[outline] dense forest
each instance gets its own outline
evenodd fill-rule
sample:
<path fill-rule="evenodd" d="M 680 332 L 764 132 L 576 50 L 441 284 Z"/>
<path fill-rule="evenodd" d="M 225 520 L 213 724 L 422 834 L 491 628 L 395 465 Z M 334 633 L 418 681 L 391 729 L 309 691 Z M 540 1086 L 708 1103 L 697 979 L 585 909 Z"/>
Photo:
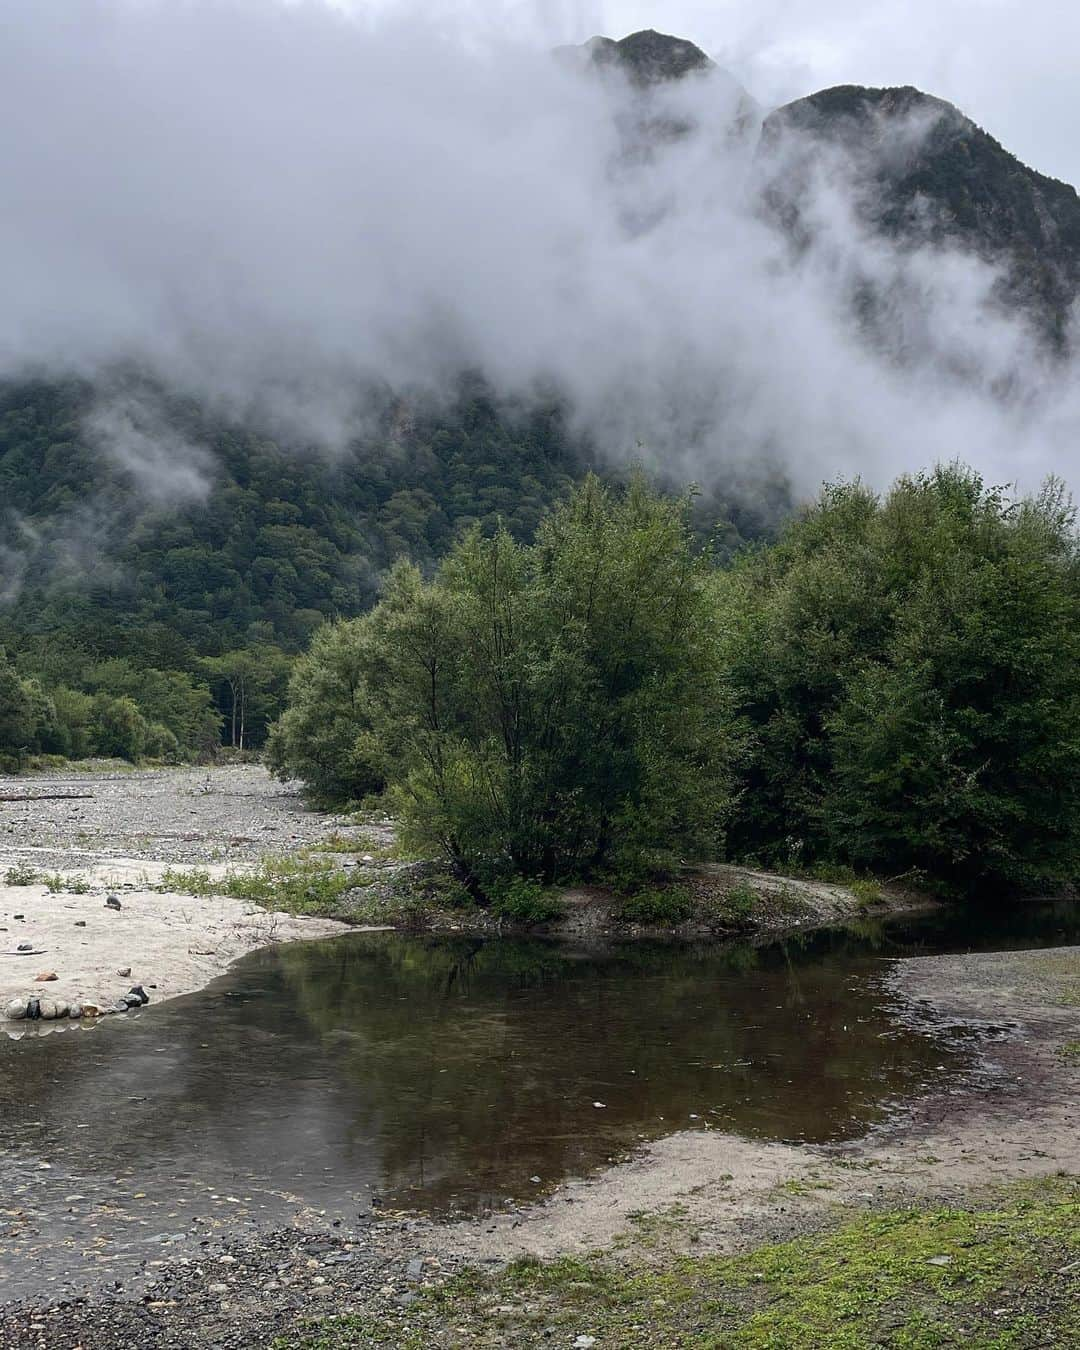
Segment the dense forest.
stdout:
<path fill-rule="evenodd" d="M 898 482 L 883 499 L 856 483 L 829 487 L 814 506 L 792 515 L 784 484 L 754 510 L 692 492 L 681 498 L 640 474 L 595 476 L 589 447 L 571 435 L 559 405 L 511 407 L 472 380 L 449 410 L 385 398 L 364 436 L 334 455 L 275 443 L 154 390 L 156 414 L 188 444 L 204 447 L 204 490 L 187 501 L 155 501 L 136 490 L 134 472 L 91 435 L 93 390 L 78 384 L 8 387 L 0 404 L 0 484 L 5 502 L 0 640 L 0 757 L 16 769 L 43 755 L 183 760 L 266 743 L 277 770 L 304 778 L 315 798 L 341 804 L 386 791 L 417 846 L 443 854 L 476 892 L 514 877 L 635 879 L 664 873 L 684 857 L 738 857 L 781 868 L 831 863 L 928 876 L 951 888 L 1054 885 L 1073 878 L 1078 850 L 1080 584 L 1071 504 L 1057 483 L 1032 500 L 1013 500 L 958 465 Z"/>

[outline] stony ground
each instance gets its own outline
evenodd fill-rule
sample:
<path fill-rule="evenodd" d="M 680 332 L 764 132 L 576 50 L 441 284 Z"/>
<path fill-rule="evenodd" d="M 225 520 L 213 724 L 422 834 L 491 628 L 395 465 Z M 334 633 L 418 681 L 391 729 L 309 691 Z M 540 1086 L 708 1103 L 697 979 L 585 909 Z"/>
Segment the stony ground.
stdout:
<path fill-rule="evenodd" d="M 285 913 L 235 897 L 211 894 L 195 897 L 169 883 L 170 869 L 199 868 L 213 878 L 255 867 L 266 855 L 316 846 L 335 834 L 337 818 L 304 811 L 297 790 L 274 781 L 259 765 L 212 769 L 81 773 L 0 780 L 0 1030 L 15 1036 L 74 1028 L 71 1020 L 10 1020 L 10 1010 L 37 1000 L 41 1012 L 72 1007 L 111 1011 L 135 985 L 153 1002 L 200 989 L 246 952 L 277 942 L 332 936 L 348 930 L 331 920 Z"/>
<path fill-rule="evenodd" d="M 290 851 L 318 843 L 338 827 L 340 818 L 305 809 L 295 784 L 282 784 L 256 764 L 197 769 L 96 769 L 0 778 L 0 798 L 15 797 L 23 800 L 0 800 L 0 860 L 6 867 L 20 861 L 41 871 L 68 870 L 108 864 L 127 877 L 127 861 L 179 866 L 252 863 L 268 853 Z"/>

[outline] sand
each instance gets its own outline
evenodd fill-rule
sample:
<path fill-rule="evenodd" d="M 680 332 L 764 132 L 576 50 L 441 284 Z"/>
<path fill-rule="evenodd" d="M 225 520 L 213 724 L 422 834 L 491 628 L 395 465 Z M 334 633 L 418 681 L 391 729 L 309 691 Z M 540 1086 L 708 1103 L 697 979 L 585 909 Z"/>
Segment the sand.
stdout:
<path fill-rule="evenodd" d="M 153 1003 L 201 989 L 247 952 L 276 943 L 309 938 L 325 938 L 351 930 L 341 923 L 260 910 L 248 902 L 225 897 L 197 898 L 142 889 L 118 889 L 122 910 L 107 909 L 102 889 L 86 895 L 51 894 L 42 886 L 0 888 L 0 1007 L 22 997 L 96 1005 L 105 1010 L 134 985 L 142 985 Z M 33 943 L 33 955 L 13 955 L 18 944 Z M 6 1020 L 0 1026 L 10 1033 L 26 1025 Z M 43 983 L 36 976 L 53 972 L 57 978 Z"/>
<path fill-rule="evenodd" d="M 201 989 L 247 952 L 276 943 L 329 937 L 355 930 L 340 922 L 267 911 L 251 902 L 222 896 L 203 898 L 155 890 L 168 867 L 196 867 L 213 878 L 255 866 L 265 856 L 315 845 L 341 827 L 339 818 L 305 810 L 295 785 L 279 784 L 260 766 L 246 765 L 207 770 L 99 771 L 0 779 L 0 792 L 24 799 L 0 803 L 0 1029 L 15 1036 L 46 1025 L 2 1019 L 7 1002 L 30 997 L 109 1008 L 134 985 L 142 985 L 153 1004 Z M 67 887 L 90 886 L 88 894 L 8 882 L 20 873 L 59 874 Z M 109 894 L 120 899 L 119 911 L 106 907 Z M 31 954 L 17 954 L 18 946 L 31 943 Z M 56 974 L 56 980 L 37 981 L 41 974 Z"/>
<path fill-rule="evenodd" d="M 649 1144 L 630 1159 L 590 1177 L 570 1181 L 528 1211 L 494 1216 L 479 1224 L 433 1226 L 427 1240 L 433 1250 L 473 1262 L 582 1253 L 636 1239 L 635 1215 L 674 1216 L 673 1223 L 650 1228 L 649 1239 L 688 1252 L 732 1252 L 816 1229 L 850 1210 L 960 1201 L 977 1189 L 1011 1181 L 1080 1172 L 1080 1061 L 1069 1049 L 1080 1037 L 1080 947 L 922 958 L 897 962 L 892 981 L 916 1018 L 986 1035 L 969 1075 L 949 1075 L 947 1087 L 917 1103 L 887 1126 L 842 1145 L 797 1146 L 763 1142 L 717 1131 L 678 1133 Z"/>

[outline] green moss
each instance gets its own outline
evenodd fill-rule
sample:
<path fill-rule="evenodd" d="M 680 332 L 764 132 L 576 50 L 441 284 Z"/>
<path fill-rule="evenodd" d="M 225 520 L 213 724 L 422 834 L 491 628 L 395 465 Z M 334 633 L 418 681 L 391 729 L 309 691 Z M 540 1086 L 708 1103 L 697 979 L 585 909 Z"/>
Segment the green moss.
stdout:
<path fill-rule="evenodd" d="M 775 1191 L 780 1193 L 799 1196 L 810 1195 L 820 1191 L 833 1189 L 833 1183 L 812 1177 L 804 1178 L 791 1178 L 775 1187 Z"/>
<path fill-rule="evenodd" d="M 1008 1188 L 989 1209 L 906 1210 L 862 1217 L 835 1230 L 761 1248 L 739 1257 L 669 1258 L 663 1264 L 631 1265 L 626 1252 L 549 1262 L 519 1261 L 490 1278 L 471 1271 L 427 1292 L 406 1311 L 327 1320 L 296 1338 L 277 1341 L 278 1350 L 350 1350 L 354 1347 L 477 1347 L 572 1345 L 579 1335 L 595 1336 L 598 1350 L 664 1347 L 697 1350 L 867 1350 L 877 1346 L 919 1350 L 945 1346 L 992 1350 L 1035 1345 L 1080 1345 L 1080 1311 L 1059 1271 L 1080 1256 L 1080 1192 L 1074 1179 L 1058 1179 Z"/>

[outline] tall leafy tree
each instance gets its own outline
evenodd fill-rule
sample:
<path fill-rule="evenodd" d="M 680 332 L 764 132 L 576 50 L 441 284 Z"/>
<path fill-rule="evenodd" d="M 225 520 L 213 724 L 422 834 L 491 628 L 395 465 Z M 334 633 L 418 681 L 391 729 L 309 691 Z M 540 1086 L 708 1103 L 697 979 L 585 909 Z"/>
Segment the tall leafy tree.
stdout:
<path fill-rule="evenodd" d="M 1053 886 L 1080 872 L 1080 571 L 1072 507 L 1060 486 L 1052 483 L 1035 499 L 1016 501 L 955 464 L 899 481 L 882 501 L 857 484 L 832 488 L 777 546 L 748 561 L 730 577 L 727 603 L 745 606 L 729 650 L 755 746 L 732 832 L 737 848 L 780 863 L 830 857 L 899 872 L 915 867 L 958 889 Z"/>
<path fill-rule="evenodd" d="M 684 503 L 654 495 L 640 481 L 617 493 L 591 477 L 542 523 L 532 546 L 520 544 L 502 529 L 487 537 L 475 528 L 458 543 L 430 583 L 407 564 L 395 569 L 380 605 L 366 619 L 321 640 L 319 679 L 331 668 L 341 710 L 347 689 L 352 753 L 362 746 L 369 762 L 379 759 L 411 837 L 446 854 L 466 879 L 479 885 L 489 874 L 511 870 L 547 881 L 566 875 L 631 874 L 718 849 L 729 796 L 733 745 L 707 554 L 694 546 Z M 302 769 L 303 750 L 285 748 L 313 707 L 302 695 L 282 723 L 280 764 Z"/>

